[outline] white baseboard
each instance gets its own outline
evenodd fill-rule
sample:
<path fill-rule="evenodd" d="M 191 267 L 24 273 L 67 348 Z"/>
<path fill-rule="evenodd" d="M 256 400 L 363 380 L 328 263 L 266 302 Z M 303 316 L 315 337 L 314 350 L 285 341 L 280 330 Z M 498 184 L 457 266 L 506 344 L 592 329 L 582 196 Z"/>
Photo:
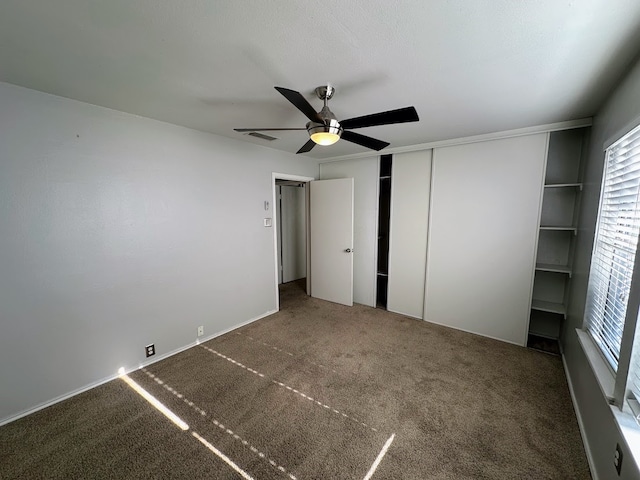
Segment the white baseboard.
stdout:
<path fill-rule="evenodd" d="M 117 378 L 119 374 L 115 374 L 72 391 L 66 394 L 56 397 L 53 399 L 37 405 L 36 406 L 0 420 L 0 426 L 7 424 L 26 416 L 65 400 L 113 380 Z"/>
<path fill-rule="evenodd" d="M 114 372 L 114 374 L 70 392 L 62 395 L 16 414 L 0 420 L 0 426 L 7 424 L 70 398 L 118 378 L 119 374 Z M 272 310 L 263 314 L 234 326 L 197 340 L 151 360 L 140 363 L 136 368 L 125 368 L 125 372 L 128 373 L 158 362 L 184 351 L 197 345 L 215 338 L 247 325 L 278 312 L 276 310 Z"/>
<path fill-rule="evenodd" d="M 226 329 L 204 337 L 197 338 L 195 341 L 171 351 L 151 360 L 140 363 L 137 367 L 131 368 L 125 368 L 125 374 L 153 364 L 191 348 L 205 342 L 226 334 L 261 319 L 278 312 L 276 310 L 272 310 L 246 321 Z"/>
<path fill-rule="evenodd" d="M 582 440 L 591 474 L 593 480 L 599 480 L 597 472 L 595 468 L 595 462 L 587 440 L 586 432 L 575 394 L 570 374 L 569 372 L 564 354 L 562 354 L 562 361 L 570 393 Z"/>
<path fill-rule="evenodd" d="M 435 322 L 431 320 L 425 318 L 420 320 L 422 320 L 429 323 L 464 332 L 499 341 L 507 343 L 521 347 L 526 347 L 526 335 L 525 340 L 521 343 L 502 338 L 489 335 L 457 327 L 452 326 L 444 323 L 439 322 Z"/>
<path fill-rule="evenodd" d="M 395 310 L 392 310 L 387 308 L 387 311 L 393 313 L 405 316 L 411 318 L 420 320 L 424 320 L 423 319 L 421 316 L 417 316 L 412 314 L 410 314 Z"/>

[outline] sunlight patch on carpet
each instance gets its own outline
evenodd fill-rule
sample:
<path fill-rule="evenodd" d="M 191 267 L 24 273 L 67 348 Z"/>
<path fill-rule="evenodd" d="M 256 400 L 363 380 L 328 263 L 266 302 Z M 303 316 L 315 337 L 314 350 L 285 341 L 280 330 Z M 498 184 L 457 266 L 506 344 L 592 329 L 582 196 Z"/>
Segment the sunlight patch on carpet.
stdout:
<path fill-rule="evenodd" d="M 384 457 L 387 451 L 391 445 L 395 437 L 395 432 L 386 442 L 369 470 L 363 480 L 370 480 L 373 475 L 377 469 L 377 468 Z"/>
<path fill-rule="evenodd" d="M 148 402 L 180 428 L 185 431 L 189 429 L 189 426 L 175 414 L 163 404 L 132 379 L 125 373 L 122 370 L 119 377 Z"/>
<path fill-rule="evenodd" d="M 195 432 L 192 432 L 192 435 L 197 439 L 204 445 L 213 453 L 226 463 L 244 479 L 247 480 L 254 480 L 254 478 L 252 477 L 226 456 L 205 439 L 199 435 Z"/>

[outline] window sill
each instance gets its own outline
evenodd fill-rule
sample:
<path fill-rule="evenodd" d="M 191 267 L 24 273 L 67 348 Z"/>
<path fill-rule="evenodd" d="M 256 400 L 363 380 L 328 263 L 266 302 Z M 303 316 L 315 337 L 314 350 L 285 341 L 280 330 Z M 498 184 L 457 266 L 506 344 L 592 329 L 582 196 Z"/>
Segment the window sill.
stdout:
<path fill-rule="evenodd" d="M 634 416 L 626 401 L 625 401 L 622 409 L 613 404 L 613 396 L 615 384 L 615 377 L 605 360 L 599 352 L 598 348 L 588 333 L 580 329 L 576 329 L 577 335 L 580 343 L 604 396 L 610 404 L 610 408 L 619 430 L 620 434 L 627 444 L 628 450 L 633 458 L 636 468 L 640 470 L 640 427 L 636 421 Z"/>
<path fill-rule="evenodd" d="M 615 378 L 604 359 L 600 354 L 598 348 L 593 341 L 587 332 L 580 329 L 576 329 L 577 336 L 587 359 L 593 371 L 602 392 L 605 397 L 610 404 L 614 402 L 614 396 Z"/>
<path fill-rule="evenodd" d="M 624 406 L 622 410 L 616 406 L 612 406 L 610 407 L 619 429 L 621 435 L 624 439 L 627 445 L 629 451 L 634 460 L 635 465 L 637 470 L 640 471 L 640 427 L 625 400 Z"/>

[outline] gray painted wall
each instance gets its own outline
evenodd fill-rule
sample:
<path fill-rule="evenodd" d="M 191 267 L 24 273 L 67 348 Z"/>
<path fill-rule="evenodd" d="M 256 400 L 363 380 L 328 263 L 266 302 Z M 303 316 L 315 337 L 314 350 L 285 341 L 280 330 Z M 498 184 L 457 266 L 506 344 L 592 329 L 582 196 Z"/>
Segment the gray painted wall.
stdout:
<path fill-rule="evenodd" d="M 563 343 L 567 367 L 587 445 L 591 455 L 594 477 L 602 479 L 621 478 L 625 480 L 640 479 L 640 474 L 625 443 L 626 460 L 623 464 L 622 475 L 618 477 L 613 466 L 613 456 L 616 444 L 623 442 L 611 410 L 601 392 L 576 336 L 575 329 L 582 327 L 590 261 L 598 209 L 604 158 L 603 144 L 610 139 L 622 135 L 632 126 L 640 122 L 640 62 L 638 62 L 613 92 L 594 118 L 588 160 L 586 166 L 579 224 L 579 232 L 574 263 L 574 277 L 571 284 L 571 298 Z"/>
<path fill-rule="evenodd" d="M 205 326 L 205 337 L 220 333 L 275 310 L 274 238 L 272 229 L 263 227 L 264 201 L 272 199 L 272 171 L 317 177 L 317 161 L 6 84 L 0 83 L 0 384 L 0 423 L 32 408 L 114 376 L 120 367 L 134 368 L 145 362 L 144 346 L 155 342 L 157 358 L 194 343 L 198 325 Z"/>

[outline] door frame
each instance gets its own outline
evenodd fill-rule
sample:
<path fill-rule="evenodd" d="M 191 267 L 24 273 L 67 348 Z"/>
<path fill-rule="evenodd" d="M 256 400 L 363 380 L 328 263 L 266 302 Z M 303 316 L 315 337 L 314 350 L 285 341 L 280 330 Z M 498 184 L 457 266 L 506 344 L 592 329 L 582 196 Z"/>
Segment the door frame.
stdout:
<path fill-rule="evenodd" d="M 305 219 L 306 241 L 306 266 L 307 270 L 306 283 L 307 294 L 310 294 L 310 247 L 309 224 L 309 188 L 308 183 L 317 179 L 312 177 L 272 172 L 272 207 L 271 211 L 273 216 L 272 229 L 273 227 L 274 249 L 274 277 L 275 311 L 280 311 L 279 297 L 278 256 L 277 239 L 277 235 L 279 227 L 279 219 L 277 218 L 276 201 L 276 180 L 291 180 L 307 184 L 305 191 Z"/>

